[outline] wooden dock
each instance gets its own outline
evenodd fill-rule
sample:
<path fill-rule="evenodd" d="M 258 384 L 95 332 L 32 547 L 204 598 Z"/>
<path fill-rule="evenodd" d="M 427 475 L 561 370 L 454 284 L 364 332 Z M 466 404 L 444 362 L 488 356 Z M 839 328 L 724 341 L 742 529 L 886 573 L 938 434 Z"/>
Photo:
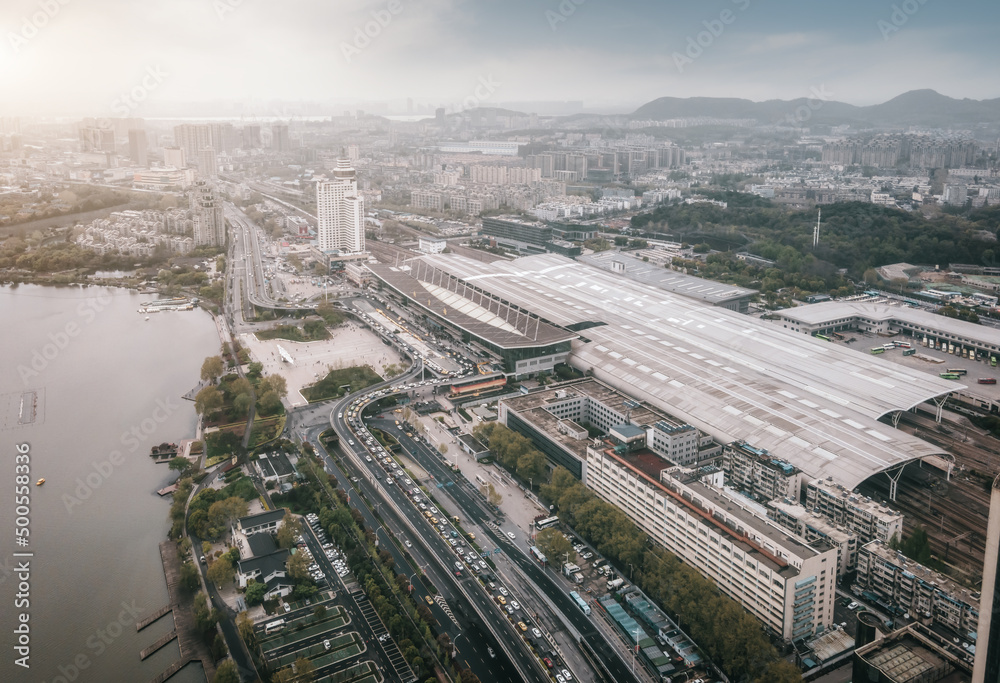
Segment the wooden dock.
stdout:
<path fill-rule="evenodd" d="M 215 661 L 208 647 L 200 636 L 193 610 L 193 601 L 183 600 L 180 578 L 181 563 L 174 542 L 164 541 L 159 547 L 171 605 L 161 610 L 173 611 L 174 630 L 143 651 L 140 656 L 145 658 L 171 641 L 177 638 L 180 655 L 179 659 L 153 679 L 152 683 L 162 683 L 193 661 L 200 661 L 207 681 L 214 679 L 216 670 Z"/>
<path fill-rule="evenodd" d="M 137 632 L 140 631 L 172 611 L 173 607 L 171 604 L 167 604 L 148 617 L 147 617 L 136 623 Z"/>
<path fill-rule="evenodd" d="M 178 637 L 176 630 L 172 630 L 159 639 L 152 645 L 146 648 L 140 652 L 140 659 L 144 660 L 153 654 L 173 640 Z"/>

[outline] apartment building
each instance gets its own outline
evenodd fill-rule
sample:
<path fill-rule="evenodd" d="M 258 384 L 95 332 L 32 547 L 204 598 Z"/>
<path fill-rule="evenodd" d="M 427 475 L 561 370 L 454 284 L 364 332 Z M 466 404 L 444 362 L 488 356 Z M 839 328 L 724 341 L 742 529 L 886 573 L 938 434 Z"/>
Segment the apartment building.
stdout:
<path fill-rule="evenodd" d="M 903 515 L 868 498 L 852 492 L 830 478 L 810 481 L 806 488 L 806 508 L 857 535 L 861 543 L 867 543 L 877 539 L 887 544 L 895 536 L 902 537 Z"/>
<path fill-rule="evenodd" d="M 664 459 L 647 451 L 620 453 L 604 444 L 587 448 L 587 486 L 604 500 L 622 510 L 655 541 L 701 573 L 763 623 L 767 631 L 788 641 L 807 639 L 826 630 L 832 624 L 837 573 L 837 549 L 821 539 L 809 544 L 755 511 L 756 504 L 748 500 L 743 508 L 738 496 L 729 496 L 700 480 L 693 471 L 673 467 Z"/>
<path fill-rule="evenodd" d="M 856 568 L 858 555 L 858 539 L 856 535 L 841 527 L 837 527 L 824 518 L 808 511 L 801 505 L 785 500 L 776 499 L 766 503 L 767 515 L 781 526 L 811 542 L 822 539 L 836 547 L 838 555 L 838 578 Z"/>
<path fill-rule="evenodd" d="M 800 469 L 772 455 L 765 449 L 757 448 L 739 440 L 725 446 L 723 450 L 723 462 L 722 466 L 731 486 L 760 502 L 765 502 L 775 499 L 787 499 L 798 501 L 804 476 Z"/>
<path fill-rule="evenodd" d="M 880 541 L 875 540 L 862 546 L 858 558 L 856 583 L 864 589 L 878 593 L 885 598 L 888 603 L 908 612 L 913 617 L 945 626 L 962 635 L 978 631 L 980 594 L 968 590 L 943 575 L 907 558 Z"/>

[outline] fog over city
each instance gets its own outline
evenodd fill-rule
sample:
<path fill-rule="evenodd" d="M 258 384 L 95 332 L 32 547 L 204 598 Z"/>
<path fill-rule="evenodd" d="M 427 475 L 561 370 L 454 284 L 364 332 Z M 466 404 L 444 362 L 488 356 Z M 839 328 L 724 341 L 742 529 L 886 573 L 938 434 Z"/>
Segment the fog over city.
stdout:
<path fill-rule="evenodd" d="M 998 683 L 1000 677 L 1000 78 L 996 74 L 1000 3 L 992 0 L 3 0 L 0 4 L 0 469 L 0 683 L 851 683 Z"/>
<path fill-rule="evenodd" d="M 846 0 L 836 3 L 790 0 L 718 0 L 712 3 L 580 0 L 354 0 L 343 2 L 296 0 L 278 5 L 257 0 L 183 0 L 135 3 L 122 0 L 8 0 L 0 9 L 4 37 L 0 49 L 0 111 L 7 114 L 97 114 L 138 83 L 150 66 L 167 75 L 135 112 L 144 116 L 229 114 L 274 102 L 358 105 L 384 103 L 388 113 L 405 113 L 406 97 L 431 106 L 463 101 L 483 76 L 502 84 L 492 96 L 495 103 L 534 101 L 581 101 L 588 110 L 622 111 L 659 96 L 741 97 L 759 101 L 807 96 L 811 87 L 824 86 L 840 100 L 858 105 L 879 103 L 908 90 L 930 88 L 954 98 L 988 99 L 1000 95 L 1000 87 L 990 75 L 992 41 L 1000 7 L 987 0 L 954 3 L 920 0 L 895 3 Z"/>

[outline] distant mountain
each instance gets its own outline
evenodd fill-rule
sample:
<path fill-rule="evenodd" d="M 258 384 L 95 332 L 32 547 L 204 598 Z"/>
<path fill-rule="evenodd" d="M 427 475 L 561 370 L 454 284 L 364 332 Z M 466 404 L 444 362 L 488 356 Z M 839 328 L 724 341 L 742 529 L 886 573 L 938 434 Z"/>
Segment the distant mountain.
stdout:
<path fill-rule="evenodd" d="M 983 123 L 1000 124 L 1000 99 L 986 100 L 954 99 L 930 90 L 915 90 L 900 95 L 882 104 L 860 107 L 836 101 L 802 98 L 788 101 L 772 100 L 761 102 L 732 98 L 685 98 L 663 97 L 643 105 L 629 116 L 637 120 L 647 119 L 658 120 L 698 117 L 721 118 L 750 118 L 764 124 L 794 123 L 798 125 L 819 124 L 887 127 L 924 126 L 936 127 L 967 126 Z"/>

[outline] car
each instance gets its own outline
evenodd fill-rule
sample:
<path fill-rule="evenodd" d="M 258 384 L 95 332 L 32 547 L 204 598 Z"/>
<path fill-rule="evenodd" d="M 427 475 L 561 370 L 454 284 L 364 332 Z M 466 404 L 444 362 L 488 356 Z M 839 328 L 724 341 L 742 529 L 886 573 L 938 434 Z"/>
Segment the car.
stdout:
<path fill-rule="evenodd" d="M 547 668 L 552 669 L 554 668 L 554 665 L 552 661 L 549 657 L 544 657 L 543 661 L 547 667 Z"/>
<path fill-rule="evenodd" d="M 323 641 L 324 649 L 328 651 L 331 647 L 331 641 L 327 639 Z"/>
<path fill-rule="evenodd" d="M 516 535 L 512 532 L 507 532 L 507 534 L 506 534 L 509 538 L 513 540 L 516 539 Z"/>
<path fill-rule="evenodd" d="M 476 535 L 473 533 L 471 531 L 468 535 L 469 540 L 473 541 L 476 539 Z"/>
<path fill-rule="evenodd" d="M 491 658 L 495 658 L 496 655 L 495 654 L 494 650 L 490 647 L 488 647 L 488 653 Z"/>
<path fill-rule="evenodd" d="M 410 548 L 412 548 L 412 544 L 409 540 L 405 540 L 404 543 L 405 547 Z"/>
<path fill-rule="evenodd" d="M 513 607 L 509 604 L 504 607 L 509 615 L 513 615 L 514 611 Z"/>
<path fill-rule="evenodd" d="M 506 605 L 507 601 L 505 597 L 501 595 L 502 596 L 496 596 L 496 601 L 501 605 Z"/>
<path fill-rule="evenodd" d="M 365 457 L 366 462 L 372 462 L 372 460 L 371 456 L 367 455 Z"/>
<path fill-rule="evenodd" d="M 521 609 L 520 604 L 515 601 L 512 600 L 511 603 L 514 609 L 518 610 Z"/>
<path fill-rule="evenodd" d="M 287 613 L 291 611 L 291 606 L 286 603 L 284 603 L 283 606 L 284 612 Z"/>
<path fill-rule="evenodd" d="M 388 484 L 392 484 L 393 482 L 392 478 L 391 477 L 387 477 L 386 482 Z"/>
<path fill-rule="evenodd" d="M 846 607 L 850 610 L 854 610 L 860 605 L 856 602 L 853 601 Z"/>
<path fill-rule="evenodd" d="M 517 625 L 519 629 L 523 632 L 526 632 L 528 627 L 527 626 L 523 621 L 519 621 Z"/>
<path fill-rule="evenodd" d="M 348 441 L 349 445 L 354 446 L 355 444 L 355 442 L 354 441 L 349 439 Z"/>
<path fill-rule="evenodd" d="M 571 681 L 574 679 L 573 678 L 570 672 L 566 669 L 562 669 L 561 672 L 562 675 L 566 681 Z"/>
<path fill-rule="evenodd" d="M 509 594 L 506 588 L 501 586 L 498 591 L 505 597 L 509 595 Z"/>
<path fill-rule="evenodd" d="M 542 634 L 540 630 L 537 628 L 532 628 L 532 635 L 536 638 L 542 638 Z"/>
<path fill-rule="evenodd" d="M 433 605 L 435 603 L 434 602 L 430 595 L 425 595 L 424 598 L 427 604 L 429 605 Z"/>

